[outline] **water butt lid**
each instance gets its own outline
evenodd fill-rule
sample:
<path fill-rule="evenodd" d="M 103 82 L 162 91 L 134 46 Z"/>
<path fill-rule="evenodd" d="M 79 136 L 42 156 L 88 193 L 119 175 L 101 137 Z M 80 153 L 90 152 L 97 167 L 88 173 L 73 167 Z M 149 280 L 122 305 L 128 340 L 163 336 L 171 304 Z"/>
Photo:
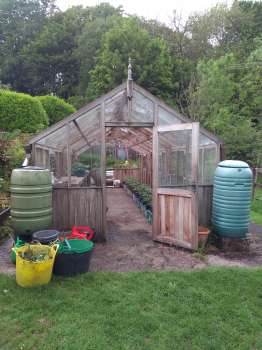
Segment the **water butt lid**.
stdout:
<path fill-rule="evenodd" d="M 231 168 L 249 168 L 249 165 L 245 162 L 237 160 L 226 160 L 224 161 L 223 161 L 218 164 L 220 167 Z"/>

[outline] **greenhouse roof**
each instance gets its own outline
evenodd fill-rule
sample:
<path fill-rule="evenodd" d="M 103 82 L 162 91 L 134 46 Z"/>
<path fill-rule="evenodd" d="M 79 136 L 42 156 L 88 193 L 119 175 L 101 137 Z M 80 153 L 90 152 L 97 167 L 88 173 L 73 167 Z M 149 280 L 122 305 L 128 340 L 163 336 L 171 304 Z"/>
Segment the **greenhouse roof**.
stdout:
<path fill-rule="evenodd" d="M 181 123 L 187 123 L 192 121 L 164 103 L 164 102 L 147 91 L 129 79 L 127 81 L 101 97 L 88 104 L 71 115 L 39 133 L 30 140 L 28 144 L 51 150 L 58 152 L 63 152 L 69 147 L 74 152 L 78 154 L 88 149 L 101 143 L 101 139 L 105 136 L 107 145 L 115 145 L 121 141 L 121 144 L 132 149 L 141 154 L 151 153 L 152 147 L 152 127 L 157 124 L 162 126 Z M 222 143 L 216 136 L 201 127 L 200 132 L 200 146 L 208 147 L 208 144 Z M 169 142 L 167 137 L 166 144 Z"/>

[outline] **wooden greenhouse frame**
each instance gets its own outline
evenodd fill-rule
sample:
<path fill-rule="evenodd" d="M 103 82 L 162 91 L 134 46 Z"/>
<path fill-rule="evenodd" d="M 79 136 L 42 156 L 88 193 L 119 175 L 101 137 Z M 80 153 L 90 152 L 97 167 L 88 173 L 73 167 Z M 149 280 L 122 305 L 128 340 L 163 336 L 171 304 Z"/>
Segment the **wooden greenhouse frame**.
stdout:
<path fill-rule="evenodd" d="M 129 73 L 127 81 L 106 94 L 85 106 L 71 115 L 41 132 L 30 140 L 27 148 L 31 154 L 31 165 L 46 167 L 54 172 L 53 203 L 53 226 L 61 230 L 70 229 L 73 224 L 95 226 L 97 233 L 98 240 L 106 240 L 106 184 L 105 180 L 106 162 L 106 141 L 110 142 L 120 138 L 125 146 L 144 156 L 148 155 L 152 156 L 153 166 L 152 182 L 153 196 L 153 239 L 157 241 L 166 242 L 192 249 L 197 248 L 197 224 L 208 225 L 210 221 L 212 193 L 212 174 L 220 158 L 221 141 L 217 137 L 168 106 L 164 102 L 133 82 L 129 68 Z M 79 158 L 84 155 L 90 163 L 87 177 L 73 175 Z"/>

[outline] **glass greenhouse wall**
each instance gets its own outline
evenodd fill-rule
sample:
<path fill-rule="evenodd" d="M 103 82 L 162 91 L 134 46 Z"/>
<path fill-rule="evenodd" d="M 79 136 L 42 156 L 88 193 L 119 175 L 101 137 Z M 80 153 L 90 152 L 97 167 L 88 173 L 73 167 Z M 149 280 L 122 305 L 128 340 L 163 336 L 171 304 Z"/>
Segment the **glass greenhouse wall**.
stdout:
<path fill-rule="evenodd" d="M 32 164 L 52 170 L 55 188 L 65 188 L 75 190 L 80 189 L 93 190 L 92 195 L 99 197 L 96 203 L 96 210 L 101 210 L 101 216 L 105 215 L 105 173 L 106 151 L 106 131 L 108 129 L 112 139 L 114 134 L 109 131 L 118 127 L 132 129 L 133 134 L 131 139 L 123 136 L 122 144 L 144 155 L 152 153 L 152 139 L 154 135 L 153 129 L 159 126 L 175 125 L 192 122 L 134 83 L 132 83 L 132 96 L 128 97 L 126 83 L 120 86 L 51 127 L 45 130 L 31 140 L 32 152 Z M 191 133 L 186 130 L 169 133 L 161 133 L 158 138 L 158 187 L 183 187 L 192 185 L 191 172 L 192 145 Z M 220 141 L 213 135 L 200 128 L 198 147 L 198 186 L 212 186 L 214 171 L 220 156 Z M 100 224 L 101 232 L 105 229 L 105 222 Z M 72 213 L 72 221 L 76 222 L 76 214 Z M 82 191 L 73 193 L 79 193 L 84 198 Z M 69 222 L 64 226 L 73 224 Z M 105 221 L 105 217 L 99 221 Z"/>
<path fill-rule="evenodd" d="M 101 114 L 101 102 L 86 112 L 82 113 L 76 118 L 55 130 L 35 143 L 35 164 L 49 168 L 54 173 L 55 184 L 75 186 L 101 186 L 101 149 L 103 133 L 103 129 L 107 123 L 150 123 L 154 126 L 154 100 L 135 90 L 129 107 L 126 101 L 126 92 L 123 90 L 104 100 L 104 119 L 102 123 Z M 160 147 L 159 152 L 159 167 L 159 186 L 181 186 L 190 184 L 191 165 L 189 160 L 191 152 L 191 134 L 187 131 L 172 133 L 172 137 L 169 133 L 161 135 L 159 142 Z M 199 156 L 198 179 L 200 185 L 212 185 L 214 171 L 219 158 L 219 145 L 200 130 L 199 141 Z M 157 125 L 164 125 L 180 124 L 184 122 L 183 117 L 176 112 L 162 106 L 157 105 Z M 161 175 L 165 169 L 165 178 Z M 138 135 L 141 130 L 137 129 Z"/>

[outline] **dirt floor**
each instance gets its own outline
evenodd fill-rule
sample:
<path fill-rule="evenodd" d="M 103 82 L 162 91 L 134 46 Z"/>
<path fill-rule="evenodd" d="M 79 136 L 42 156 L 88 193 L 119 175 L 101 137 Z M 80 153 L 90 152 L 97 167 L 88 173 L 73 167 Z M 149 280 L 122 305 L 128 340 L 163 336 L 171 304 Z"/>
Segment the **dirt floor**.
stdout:
<path fill-rule="evenodd" d="M 180 249 L 175 249 L 172 247 L 158 243 L 152 242 L 152 227 L 147 221 L 133 201 L 122 188 L 108 188 L 107 195 L 107 205 L 108 209 L 107 216 L 107 243 L 96 245 L 94 254 L 91 265 L 91 271 L 98 271 L 104 270 L 113 271 L 148 270 L 153 270 L 191 268 L 203 266 L 202 262 L 191 254 Z"/>
<path fill-rule="evenodd" d="M 255 225 L 251 226 L 253 233 L 249 252 L 231 253 L 224 253 L 214 247 L 210 247 L 207 255 L 200 254 L 191 252 L 159 243 L 153 242 L 151 236 L 152 228 L 141 213 L 132 200 L 122 188 L 108 188 L 107 197 L 107 203 L 108 209 L 107 216 L 108 230 L 106 243 L 96 245 L 94 254 L 91 265 L 91 271 L 112 271 L 157 270 L 185 269 L 200 268 L 207 266 L 262 266 L 262 229 Z"/>
<path fill-rule="evenodd" d="M 151 237 L 152 227 L 148 224 L 146 220 L 132 200 L 122 188 L 108 188 L 107 204 L 108 208 L 107 217 L 108 228 L 107 237 L 107 242 L 96 244 L 90 268 L 91 271 L 128 271 L 151 270 L 166 270 L 203 268 L 209 266 L 229 266 L 252 267 L 262 266 L 262 228 L 252 223 L 250 228 L 251 236 L 251 242 L 249 251 L 243 252 L 226 253 L 212 246 L 209 247 L 208 254 L 193 253 L 185 250 L 159 243 L 153 242 Z M 11 239 L 0 243 L 0 273 L 15 274 L 15 267 L 10 261 L 10 252 L 12 244 Z"/>

